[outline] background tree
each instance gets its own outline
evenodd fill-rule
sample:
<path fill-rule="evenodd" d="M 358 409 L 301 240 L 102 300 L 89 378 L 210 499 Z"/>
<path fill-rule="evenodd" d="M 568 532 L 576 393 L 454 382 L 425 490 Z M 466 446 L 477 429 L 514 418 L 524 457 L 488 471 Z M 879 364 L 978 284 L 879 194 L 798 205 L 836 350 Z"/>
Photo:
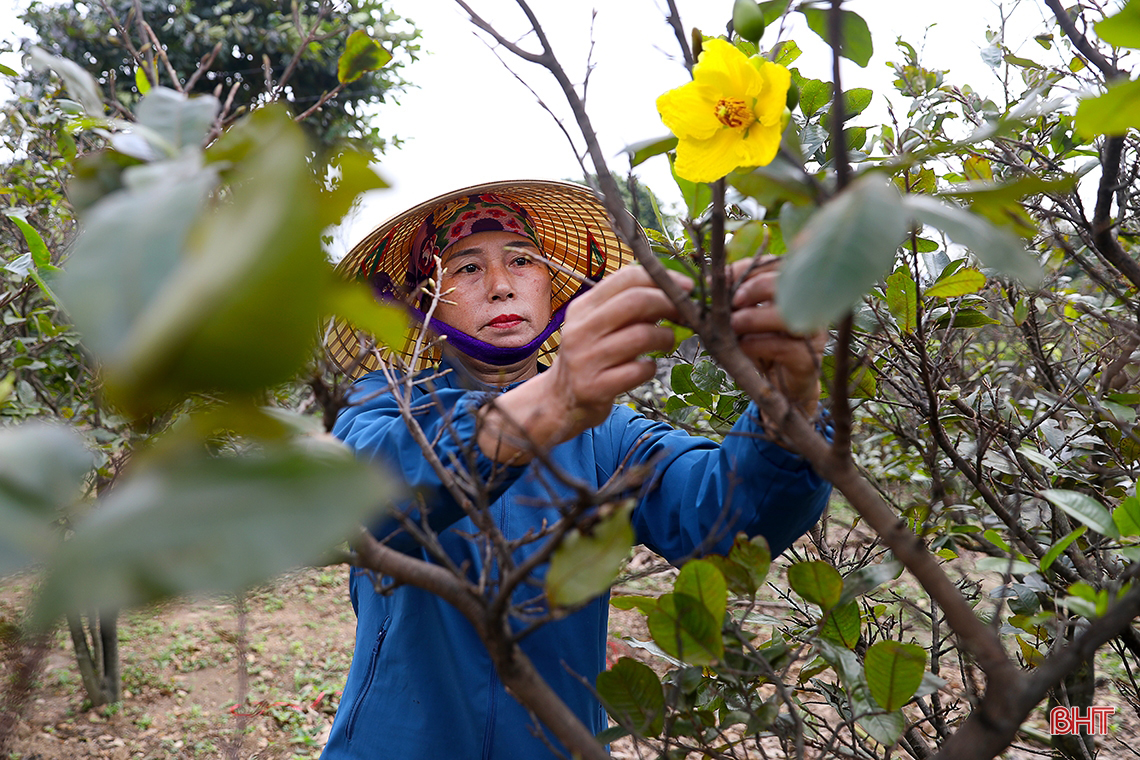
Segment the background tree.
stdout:
<path fill-rule="evenodd" d="M 342 5 L 320 0 L 289 5 L 271 0 L 157 2 L 153 0 L 116 0 L 101 3 L 31 3 L 21 19 L 36 31 L 40 44 L 54 54 L 84 65 L 96 78 L 114 104 L 130 111 L 140 96 L 139 78 L 153 85 L 175 76 L 189 93 L 211 93 L 225 104 L 225 123 L 259 105 L 277 101 L 288 103 L 296 114 L 314 110 L 304 122 L 322 151 L 349 145 L 359 150 L 381 152 L 392 139 L 369 122 L 375 106 L 398 94 L 406 84 L 399 69 L 416 58 L 418 30 L 390 10 L 382 0 L 356 0 Z M 352 31 L 363 30 L 395 59 L 391 65 L 365 73 L 349 82 L 338 80 L 338 63 Z"/>

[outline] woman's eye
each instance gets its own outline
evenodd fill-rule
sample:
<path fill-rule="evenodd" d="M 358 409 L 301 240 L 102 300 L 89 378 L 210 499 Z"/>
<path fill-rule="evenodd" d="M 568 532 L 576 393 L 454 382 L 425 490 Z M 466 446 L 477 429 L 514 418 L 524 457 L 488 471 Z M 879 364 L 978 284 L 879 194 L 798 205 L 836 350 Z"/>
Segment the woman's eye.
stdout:
<path fill-rule="evenodd" d="M 527 256 L 519 256 L 514 260 L 515 266 L 526 266 L 532 264 L 533 260 Z"/>
<path fill-rule="evenodd" d="M 478 271 L 477 265 L 473 264 L 467 264 L 458 268 L 457 273 L 474 273 Z"/>

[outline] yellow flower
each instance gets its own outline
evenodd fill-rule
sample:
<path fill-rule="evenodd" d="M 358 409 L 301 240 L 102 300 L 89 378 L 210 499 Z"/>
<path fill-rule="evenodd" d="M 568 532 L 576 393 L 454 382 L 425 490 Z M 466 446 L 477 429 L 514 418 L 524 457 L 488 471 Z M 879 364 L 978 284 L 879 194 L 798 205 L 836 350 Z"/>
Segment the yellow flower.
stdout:
<path fill-rule="evenodd" d="M 693 81 L 659 96 L 657 105 L 661 118 L 679 140 L 674 170 L 680 177 L 696 182 L 711 182 L 740 167 L 768 165 L 776 155 L 780 142 L 790 74 L 783 66 L 755 57 L 750 59 L 729 42 L 719 39 L 705 40 L 699 62 L 693 67 Z"/>

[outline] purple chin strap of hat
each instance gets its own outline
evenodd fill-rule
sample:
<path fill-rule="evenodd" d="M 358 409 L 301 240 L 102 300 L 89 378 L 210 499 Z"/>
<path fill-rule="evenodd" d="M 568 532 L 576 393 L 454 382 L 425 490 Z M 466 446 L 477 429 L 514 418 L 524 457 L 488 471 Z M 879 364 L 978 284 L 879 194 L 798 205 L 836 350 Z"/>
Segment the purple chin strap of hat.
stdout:
<path fill-rule="evenodd" d="M 446 336 L 447 344 L 473 359 L 494 366 L 508 366 L 523 361 L 539 350 L 549 337 L 562 326 L 569 303 L 594 284 L 588 282 L 575 292 L 567 302 L 554 311 L 548 325 L 536 338 L 524 345 L 516 347 L 500 347 L 477 339 L 433 317 L 429 320 L 424 312 L 415 307 L 386 295 L 379 295 L 384 301 L 401 305 L 421 324 L 425 324 L 438 335 Z"/>

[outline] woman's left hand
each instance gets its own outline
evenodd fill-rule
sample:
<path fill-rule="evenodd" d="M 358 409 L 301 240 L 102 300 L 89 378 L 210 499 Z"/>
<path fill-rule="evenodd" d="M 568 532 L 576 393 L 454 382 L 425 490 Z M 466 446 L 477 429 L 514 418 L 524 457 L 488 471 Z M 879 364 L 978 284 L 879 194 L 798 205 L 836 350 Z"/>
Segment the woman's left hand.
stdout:
<path fill-rule="evenodd" d="M 728 270 L 731 283 L 746 277 L 736 289 L 732 303 L 731 325 L 738 338 L 742 350 L 789 400 L 810 415 L 814 415 L 820 392 L 820 370 L 822 355 L 829 335 L 824 331 L 803 335 L 792 334 L 784 322 L 775 304 L 776 284 L 779 272 L 779 259 L 766 259 L 750 270 L 751 259 L 733 263 Z"/>

